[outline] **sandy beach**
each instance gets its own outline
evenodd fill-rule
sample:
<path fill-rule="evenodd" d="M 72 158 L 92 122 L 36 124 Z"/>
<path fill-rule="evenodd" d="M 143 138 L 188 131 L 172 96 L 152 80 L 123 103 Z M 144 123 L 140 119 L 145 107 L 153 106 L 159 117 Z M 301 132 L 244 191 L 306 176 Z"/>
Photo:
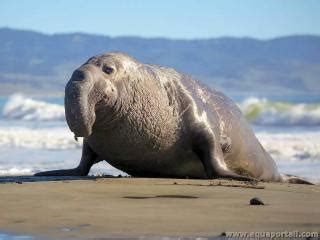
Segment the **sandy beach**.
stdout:
<path fill-rule="evenodd" d="M 208 237 L 221 236 L 222 233 L 239 231 L 243 232 L 284 231 L 314 232 L 320 230 L 320 210 L 319 206 L 320 192 L 320 185 L 294 185 L 275 183 L 261 183 L 254 185 L 234 181 L 216 180 L 161 179 L 123 178 L 99 178 L 95 179 L 26 182 L 24 181 L 0 183 L 0 231 L 4 231 L 53 238 L 79 238 L 83 239 L 102 238 L 113 236 L 123 237 L 130 236 L 201 236 Z M 266 205 L 250 206 L 249 201 L 254 197 L 259 197 Z"/>

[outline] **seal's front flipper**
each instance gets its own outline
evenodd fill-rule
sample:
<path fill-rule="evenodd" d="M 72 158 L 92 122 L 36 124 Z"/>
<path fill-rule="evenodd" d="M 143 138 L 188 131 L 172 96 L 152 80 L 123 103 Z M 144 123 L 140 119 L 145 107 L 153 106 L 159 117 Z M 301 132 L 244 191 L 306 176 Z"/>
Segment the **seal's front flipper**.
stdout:
<path fill-rule="evenodd" d="M 86 141 L 83 142 L 82 157 L 80 163 L 78 167 L 72 169 L 56 170 L 40 172 L 35 174 L 34 176 L 87 176 L 92 165 L 97 162 L 97 154 L 93 152 L 93 151 L 90 147 Z"/>
<path fill-rule="evenodd" d="M 83 174 L 79 168 L 75 168 L 71 169 L 57 170 L 48 171 L 40 172 L 33 175 L 35 176 L 85 176 L 88 174 Z"/>
<path fill-rule="evenodd" d="M 314 183 L 308 181 L 296 176 L 287 174 L 281 174 L 282 181 L 284 182 L 296 184 L 300 184 L 315 185 Z"/>

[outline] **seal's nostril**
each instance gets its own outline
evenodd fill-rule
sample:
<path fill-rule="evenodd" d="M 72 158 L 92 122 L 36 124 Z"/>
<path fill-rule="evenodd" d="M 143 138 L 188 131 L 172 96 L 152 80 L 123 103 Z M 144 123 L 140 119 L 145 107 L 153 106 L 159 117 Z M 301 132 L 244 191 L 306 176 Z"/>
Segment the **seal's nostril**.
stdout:
<path fill-rule="evenodd" d="M 81 81 L 85 79 L 85 73 L 83 71 L 79 70 L 75 70 L 72 75 L 72 79 L 75 81 Z"/>

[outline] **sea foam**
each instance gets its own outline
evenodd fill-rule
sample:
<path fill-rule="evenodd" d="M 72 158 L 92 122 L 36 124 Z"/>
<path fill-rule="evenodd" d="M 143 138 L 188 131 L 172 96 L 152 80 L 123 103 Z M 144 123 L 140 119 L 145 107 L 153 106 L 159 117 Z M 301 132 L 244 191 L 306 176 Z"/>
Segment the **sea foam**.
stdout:
<path fill-rule="evenodd" d="M 277 162 L 283 161 L 286 162 L 296 162 L 307 161 L 320 163 L 320 132 L 318 128 L 317 130 L 313 131 L 300 131 L 284 132 L 280 133 L 270 132 L 265 130 L 263 131 L 256 132 L 256 136 L 264 147 L 273 157 Z"/>
<path fill-rule="evenodd" d="M 81 138 L 78 142 L 74 140 L 72 132 L 67 128 L 60 127 L 50 128 L 39 128 L 35 129 L 23 127 L 11 126 L 13 127 L 0 127 L 0 147 L 7 147 L 5 148 L 15 147 L 37 149 L 50 149 L 55 150 L 79 148 L 81 147 Z"/>

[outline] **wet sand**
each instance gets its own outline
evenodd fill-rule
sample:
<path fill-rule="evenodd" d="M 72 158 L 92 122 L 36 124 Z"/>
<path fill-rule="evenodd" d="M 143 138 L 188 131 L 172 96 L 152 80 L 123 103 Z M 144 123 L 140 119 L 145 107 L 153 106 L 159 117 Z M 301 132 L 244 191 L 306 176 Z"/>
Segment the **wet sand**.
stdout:
<path fill-rule="evenodd" d="M 43 236 L 51 238 L 101 238 L 113 236 L 218 236 L 225 232 L 234 231 L 248 232 L 275 231 L 289 231 L 312 232 L 320 230 L 320 185 L 298 185 L 274 183 L 260 183 L 256 185 L 246 184 L 234 181 L 216 180 L 149 179 L 131 178 L 99 178 L 94 179 L 26 182 L 22 180 L 4 183 L 0 184 L 0 231 L 6 231 L 37 236 Z M 258 197 L 266 204 L 257 206 L 249 205 L 250 199 L 254 197 Z"/>

